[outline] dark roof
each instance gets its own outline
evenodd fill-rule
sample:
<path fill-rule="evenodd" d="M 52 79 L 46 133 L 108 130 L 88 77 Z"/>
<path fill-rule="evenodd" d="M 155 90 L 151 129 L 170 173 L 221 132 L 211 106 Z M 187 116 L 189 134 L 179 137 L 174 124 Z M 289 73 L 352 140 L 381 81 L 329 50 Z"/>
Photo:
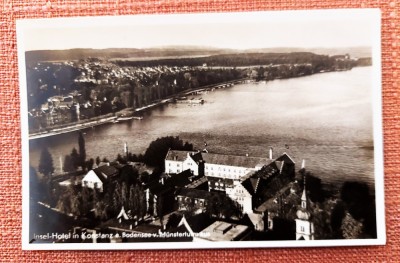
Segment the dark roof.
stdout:
<path fill-rule="evenodd" d="M 189 188 L 197 189 L 206 188 L 207 190 L 207 183 L 208 181 L 206 176 L 202 176 L 199 178 L 194 178 L 193 182 L 192 182 L 184 187 Z"/>
<path fill-rule="evenodd" d="M 161 195 L 168 192 L 173 190 L 174 189 L 170 186 L 162 184 L 158 182 L 155 183 L 147 185 L 149 189 L 152 194 L 157 195 Z"/>
<path fill-rule="evenodd" d="M 107 179 L 111 178 L 115 176 L 119 173 L 117 169 L 113 166 L 104 165 L 94 169 L 92 170 L 97 174 L 95 175 L 101 176 Z"/>
<path fill-rule="evenodd" d="M 287 164 L 295 164 L 294 160 L 285 152 L 282 155 L 276 159 L 276 161 L 283 161 Z"/>
<path fill-rule="evenodd" d="M 270 177 L 275 174 L 280 172 L 280 166 L 278 169 L 278 165 L 282 165 L 282 164 L 279 160 L 278 163 L 275 161 L 271 163 L 270 164 L 263 167 L 258 171 L 256 171 L 252 177 L 257 177 L 266 179 Z"/>
<path fill-rule="evenodd" d="M 196 152 L 192 151 L 185 151 L 173 150 L 169 150 L 165 158 L 165 160 L 176 161 L 184 161 L 187 157 L 188 153 L 191 154 L 196 154 Z"/>
<path fill-rule="evenodd" d="M 220 182 L 218 181 L 224 182 L 225 185 L 234 185 L 234 180 L 232 179 L 227 178 L 223 178 L 217 177 L 207 176 L 207 180 L 210 182 Z"/>
<path fill-rule="evenodd" d="M 188 217 L 185 216 L 186 221 L 189 225 L 193 232 L 198 233 L 200 232 L 210 225 L 216 221 L 205 213 L 201 213 L 196 215 Z"/>
<path fill-rule="evenodd" d="M 257 191 L 257 187 L 259 183 L 260 179 L 261 178 L 248 178 L 242 182 L 243 187 L 253 196 L 255 195 Z"/>
<path fill-rule="evenodd" d="M 171 186 L 174 187 L 183 187 L 191 183 L 192 182 L 189 178 L 193 176 L 192 172 L 190 170 L 186 170 L 178 174 L 173 175 L 170 177 L 165 179 L 165 185 Z"/>
<path fill-rule="evenodd" d="M 202 155 L 201 152 L 197 152 L 199 153 L 191 154 L 190 153 L 191 158 L 198 164 L 203 161 Z"/>
<path fill-rule="evenodd" d="M 256 209 L 255 207 L 255 211 L 259 212 L 274 211 L 278 211 L 279 207 L 279 205 L 277 201 L 276 202 L 275 197 L 271 197 L 273 198 L 270 198 L 264 202 L 259 206 Z"/>
<path fill-rule="evenodd" d="M 218 154 L 200 152 L 188 151 L 169 150 L 164 160 L 177 161 L 183 161 L 188 157 L 188 153 L 194 161 L 198 163 L 202 160 L 206 162 L 206 163 L 222 165 L 233 166 L 240 167 L 253 168 L 257 166 L 263 166 L 268 164 L 272 161 L 268 159 L 260 157 L 253 157 L 241 156 Z"/>
<path fill-rule="evenodd" d="M 253 177 L 248 178 L 242 182 L 243 187 L 253 196 L 262 197 L 264 194 L 266 189 L 268 189 L 268 180 L 267 180 L 262 177 L 257 177 L 253 176 Z"/>
<path fill-rule="evenodd" d="M 101 166 L 92 170 L 103 183 L 118 175 L 119 173 L 119 171 L 113 166 L 103 165 L 105 166 Z"/>
<path fill-rule="evenodd" d="M 209 195 L 210 197 L 210 192 L 209 192 L 205 190 L 201 190 L 189 188 L 179 188 L 175 193 L 176 196 L 183 196 L 193 198 L 206 199 Z"/>

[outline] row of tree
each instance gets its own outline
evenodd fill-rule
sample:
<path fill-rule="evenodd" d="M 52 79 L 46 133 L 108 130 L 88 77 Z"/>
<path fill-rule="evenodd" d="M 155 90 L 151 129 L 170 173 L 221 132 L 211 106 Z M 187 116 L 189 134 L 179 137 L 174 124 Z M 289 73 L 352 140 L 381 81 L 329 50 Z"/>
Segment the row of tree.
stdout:
<path fill-rule="evenodd" d="M 140 61 L 117 61 L 116 64 L 123 66 L 148 67 L 153 67 L 161 65 L 184 67 L 182 66 L 197 67 L 204 65 L 215 67 L 232 67 L 262 65 L 274 65 L 289 64 L 293 65 L 298 64 L 311 64 L 316 73 L 323 69 L 329 69 L 339 64 L 339 60 L 334 57 L 326 55 L 320 55 L 309 52 L 293 52 L 291 53 L 247 53 L 225 54 L 216 55 L 204 57 L 198 57 L 175 59 L 164 59 Z M 349 59 L 345 60 L 340 60 L 341 66 L 354 66 L 355 62 Z M 346 65 L 341 62 L 345 61 Z"/>

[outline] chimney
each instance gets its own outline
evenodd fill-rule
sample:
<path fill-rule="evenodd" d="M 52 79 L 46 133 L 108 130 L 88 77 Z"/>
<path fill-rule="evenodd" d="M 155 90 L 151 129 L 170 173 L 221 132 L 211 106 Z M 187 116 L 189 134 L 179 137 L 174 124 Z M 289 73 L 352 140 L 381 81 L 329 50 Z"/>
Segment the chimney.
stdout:
<path fill-rule="evenodd" d="M 128 146 L 126 141 L 124 144 L 124 153 L 127 154 L 128 154 Z"/>
<path fill-rule="evenodd" d="M 273 149 L 274 148 L 270 147 L 269 152 L 269 159 L 272 160 L 273 158 Z"/>
<path fill-rule="evenodd" d="M 301 169 L 305 169 L 305 159 L 302 160 Z"/>

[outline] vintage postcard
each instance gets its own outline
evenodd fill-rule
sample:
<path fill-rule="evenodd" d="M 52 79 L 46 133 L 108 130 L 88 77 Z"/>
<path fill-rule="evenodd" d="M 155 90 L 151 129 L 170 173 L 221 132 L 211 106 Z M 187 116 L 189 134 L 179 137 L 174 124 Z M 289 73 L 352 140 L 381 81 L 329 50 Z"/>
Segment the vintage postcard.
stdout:
<path fill-rule="evenodd" d="M 336 10 L 148 15 L 17 20 L 20 79 L 23 166 L 23 218 L 22 249 L 46 250 L 69 249 L 154 249 L 376 245 L 386 243 L 384 212 L 382 119 L 381 107 L 380 12 L 377 8 Z"/>

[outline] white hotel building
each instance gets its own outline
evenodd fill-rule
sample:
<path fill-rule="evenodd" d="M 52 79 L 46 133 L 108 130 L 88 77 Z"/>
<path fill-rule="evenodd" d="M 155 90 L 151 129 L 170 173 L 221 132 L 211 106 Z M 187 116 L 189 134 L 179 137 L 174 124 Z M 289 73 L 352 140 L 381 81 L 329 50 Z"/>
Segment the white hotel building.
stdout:
<path fill-rule="evenodd" d="M 165 173 L 170 174 L 176 174 L 186 170 L 190 169 L 194 175 L 201 175 L 203 174 L 208 177 L 236 180 L 242 181 L 250 173 L 259 170 L 264 166 L 272 162 L 272 160 L 267 158 L 242 156 L 238 156 L 218 154 L 208 153 L 203 152 L 183 151 L 169 150 L 165 159 Z"/>

